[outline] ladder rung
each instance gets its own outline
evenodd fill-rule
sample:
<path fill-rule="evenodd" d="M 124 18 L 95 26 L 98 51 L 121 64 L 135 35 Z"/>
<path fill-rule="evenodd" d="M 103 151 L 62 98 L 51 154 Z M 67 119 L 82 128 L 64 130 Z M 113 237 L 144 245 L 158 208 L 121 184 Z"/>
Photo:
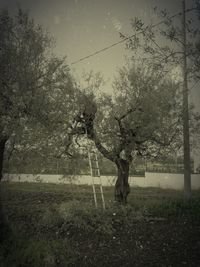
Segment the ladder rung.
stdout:
<path fill-rule="evenodd" d="M 93 150 L 89 151 L 89 153 L 94 154 L 96 154 L 96 151 L 91 151 Z"/>
<path fill-rule="evenodd" d="M 90 155 L 90 160 L 93 161 L 98 161 L 98 159 L 97 158 Z"/>

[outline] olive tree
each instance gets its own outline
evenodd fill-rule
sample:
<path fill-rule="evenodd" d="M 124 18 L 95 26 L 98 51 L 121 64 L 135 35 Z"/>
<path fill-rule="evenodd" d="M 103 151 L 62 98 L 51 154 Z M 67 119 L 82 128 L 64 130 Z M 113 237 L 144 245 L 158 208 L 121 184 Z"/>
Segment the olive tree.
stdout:
<path fill-rule="evenodd" d="M 58 58 L 51 52 L 54 45 L 54 40 L 41 26 L 37 24 L 30 18 L 28 14 L 19 9 L 16 15 L 12 17 L 6 9 L 0 11 L 0 107 L 0 177 L 2 177 L 3 160 L 5 155 L 6 144 L 14 136 L 18 135 L 18 140 L 23 137 L 23 131 L 27 132 L 26 129 L 32 130 L 33 126 L 38 123 L 42 126 L 46 125 L 46 132 L 53 133 L 58 127 L 59 121 L 61 117 L 59 112 L 63 112 L 63 119 L 66 119 L 64 124 L 62 120 L 62 127 L 66 126 L 67 116 L 70 117 L 69 105 L 73 100 L 73 79 L 69 73 L 69 69 L 65 62 L 64 58 Z M 48 134 L 45 139 L 48 140 Z"/>
<path fill-rule="evenodd" d="M 138 17 L 131 19 L 132 35 L 128 39 L 126 34 L 121 34 L 121 36 L 126 42 L 127 48 L 132 52 L 132 56 L 136 59 L 139 54 L 139 60 L 145 61 L 155 65 L 160 73 L 174 72 L 174 76 L 179 79 L 182 79 L 182 88 L 183 136 L 184 173 L 184 191 L 187 198 L 191 198 L 191 176 L 190 143 L 192 138 L 194 138 L 193 124 L 192 120 L 195 120 L 197 124 L 200 116 L 194 113 L 194 109 L 188 106 L 188 96 L 193 88 L 196 86 L 199 81 L 199 77 L 200 50 L 199 39 L 200 35 L 198 18 L 199 14 L 199 1 L 191 1 L 189 8 L 184 6 L 186 1 L 180 1 L 180 13 L 170 15 L 166 10 L 159 10 L 156 6 L 154 10 L 159 20 L 152 22 L 155 17 L 148 23 L 146 23 Z M 195 140 L 199 136 L 195 134 Z M 178 73 L 174 70 L 179 70 L 179 73 Z"/>
<path fill-rule="evenodd" d="M 122 68 L 119 73 L 114 85 L 115 93 L 112 97 L 105 94 L 98 98 L 92 93 L 84 94 L 82 98 L 79 112 L 74 120 L 76 121 L 71 130 L 71 136 L 87 134 L 87 138 L 93 141 L 96 147 L 103 156 L 116 164 L 118 174 L 115 186 L 115 199 L 120 202 L 125 204 L 130 190 L 128 181 L 130 164 L 138 155 L 148 157 L 158 157 L 180 145 L 181 127 L 181 103 L 179 94 L 180 92 L 179 84 L 175 82 L 169 77 L 162 76 L 152 67 L 145 65 L 139 67 L 133 64 L 132 66 Z"/>

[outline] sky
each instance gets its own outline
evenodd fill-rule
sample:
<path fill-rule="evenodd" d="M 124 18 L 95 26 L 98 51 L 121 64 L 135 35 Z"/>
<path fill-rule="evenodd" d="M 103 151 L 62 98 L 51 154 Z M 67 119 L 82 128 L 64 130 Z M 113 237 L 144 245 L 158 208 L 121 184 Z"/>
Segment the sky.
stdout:
<path fill-rule="evenodd" d="M 125 44 L 120 44 L 102 53 L 72 65 L 72 63 L 103 48 L 121 40 L 119 36 L 119 32 L 131 35 L 131 31 L 130 20 L 136 16 L 148 23 L 157 19 L 153 11 L 153 7 L 157 6 L 161 9 L 165 8 L 171 15 L 182 10 L 182 1 L 180 0 L 89 0 L 17 0 L 0 0 L 0 7 L 7 7 L 11 12 L 15 12 L 18 6 L 29 11 L 31 17 L 45 28 L 55 37 L 56 41 L 55 53 L 60 56 L 67 56 L 67 62 L 75 75 L 81 82 L 82 71 L 88 71 L 101 72 L 106 82 L 103 89 L 108 92 L 112 92 L 112 83 L 113 79 L 117 74 L 117 70 L 125 64 L 125 56 L 130 55 L 125 48 Z M 198 84 L 192 89 L 191 100 L 195 102 L 197 108 L 200 112 L 200 85 Z M 193 0 L 186 0 L 186 6 L 191 7 Z"/>

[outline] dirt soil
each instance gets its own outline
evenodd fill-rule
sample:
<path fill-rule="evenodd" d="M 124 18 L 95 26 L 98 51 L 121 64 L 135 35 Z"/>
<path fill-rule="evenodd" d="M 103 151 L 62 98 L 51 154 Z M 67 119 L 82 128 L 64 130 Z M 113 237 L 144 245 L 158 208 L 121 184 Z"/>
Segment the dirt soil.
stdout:
<path fill-rule="evenodd" d="M 106 240 L 100 236 L 95 238 L 84 236 L 80 233 L 77 233 L 74 237 L 77 241 L 76 248 L 83 257 L 77 266 L 104 266 L 172 266 L 193 266 L 195 267 L 200 266 L 200 226 L 199 222 L 183 221 L 177 220 L 155 221 L 153 220 L 144 222 L 138 221 L 129 229 L 124 230 L 124 226 L 122 224 L 113 238 L 109 240 Z"/>
<path fill-rule="evenodd" d="M 200 266 L 200 216 L 161 216 L 151 215 L 132 218 L 130 224 L 128 220 L 124 221 L 121 213 L 117 214 L 111 212 L 108 216 L 112 216 L 111 221 L 113 232 L 109 235 L 99 232 L 89 232 L 72 225 L 70 229 L 60 228 L 56 228 L 49 223 L 48 229 L 43 226 L 40 229 L 39 238 L 43 237 L 48 240 L 60 240 L 69 242 L 73 255 L 73 260 L 67 266 L 58 261 L 52 265 L 42 265 L 48 267 L 60 267 L 64 266 L 87 267 L 93 266 L 98 267 L 116 266 L 126 267 L 139 266 L 143 267 L 148 266 L 157 267 L 182 266 L 192 266 L 196 267 Z M 26 186 L 20 189 L 18 185 L 15 187 L 6 185 L 3 189 L 3 207 L 8 221 L 22 231 L 29 238 L 37 237 L 38 225 L 46 209 L 52 206 L 53 203 L 57 205 L 74 198 L 76 194 L 66 193 L 66 189 L 60 188 L 53 191 L 50 187 L 45 189 L 33 188 L 31 190 Z M 145 199 L 148 195 L 148 191 L 138 189 L 138 194 Z M 16 263 L 16 266 L 27 266 Z M 163 194 L 166 200 L 166 190 Z M 28 267 L 37 266 L 29 264 Z M 85 197 L 88 193 L 84 191 Z M 159 191 L 161 196 L 163 193 Z"/>

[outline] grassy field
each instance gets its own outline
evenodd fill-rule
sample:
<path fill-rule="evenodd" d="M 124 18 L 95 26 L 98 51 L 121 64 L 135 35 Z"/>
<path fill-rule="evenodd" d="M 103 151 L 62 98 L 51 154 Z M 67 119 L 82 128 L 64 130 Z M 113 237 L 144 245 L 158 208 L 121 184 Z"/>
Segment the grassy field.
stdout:
<path fill-rule="evenodd" d="M 104 188 L 106 204 L 106 210 L 103 211 L 100 204 L 98 209 L 94 209 L 92 187 L 33 183 L 1 183 L 1 190 L 3 210 L 9 230 L 5 238 L 1 243 L 0 266 L 4 267 L 43 266 L 47 267 L 86 266 L 123 266 L 200 266 L 200 191 L 194 191 L 192 199 L 188 201 L 184 200 L 182 192 L 173 190 L 163 190 L 156 188 L 132 188 L 128 199 L 129 203 L 126 207 L 113 203 L 113 188 Z"/>

